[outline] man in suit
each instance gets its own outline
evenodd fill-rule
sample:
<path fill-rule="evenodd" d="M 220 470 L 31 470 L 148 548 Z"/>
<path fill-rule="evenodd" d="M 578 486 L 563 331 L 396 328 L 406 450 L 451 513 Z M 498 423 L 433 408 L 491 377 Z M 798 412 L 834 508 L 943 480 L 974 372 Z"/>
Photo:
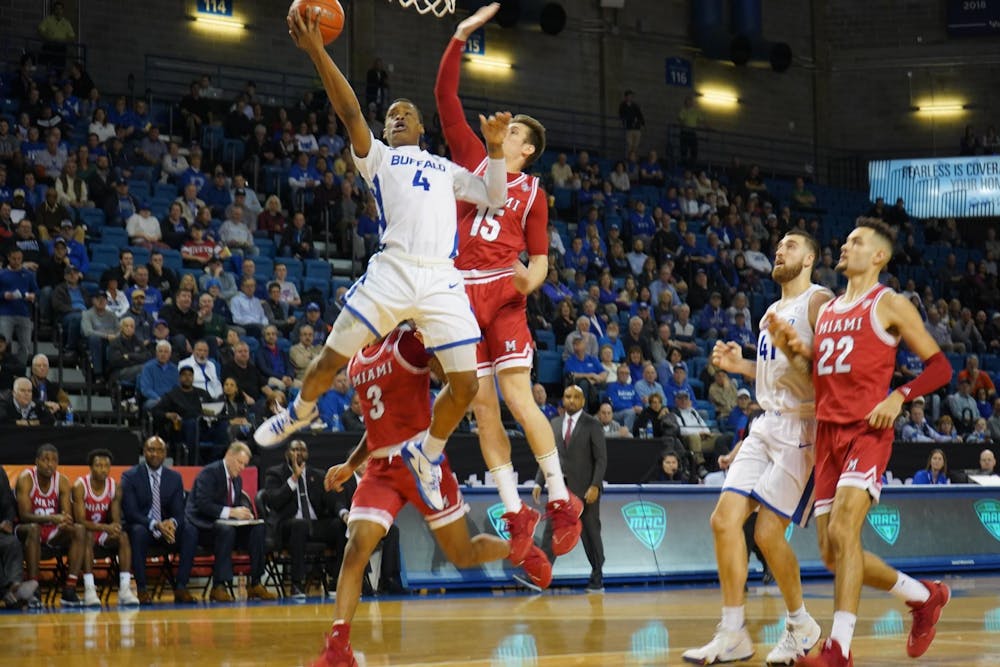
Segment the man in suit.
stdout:
<path fill-rule="evenodd" d="M 271 467 L 266 472 L 264 486 L 264 499 L 269 509 L 268 526 L 276 541 L 289 551 L 291 559 L 292 599 L 305 599 L 305 554 L 307 541 L 324 543 L 336 552 L 335 571 L 339 573 L 339 566 L 346 544 L 346 525 L 333 512 L 333 494 L 325 491 L 323 482 L 325 473 L 319 469 L 307 466 L 308 450 L 306 443 L 301 440 L 291 440 L 286 451 L 285 463 Z"/>
<path fill-rule="evenodd" d="M 599 498 L 607 461 L 606 443 L 602 426 L 596 418 L 583 411 L 584 395 L 580 387 L 571 384 L 564 391 L 563 397 L 564 415 L 551 420 L 561 464 L 569 490 L 573 494 L 584 499 L 585 505 L 581 516 L 583 545 L 592 570 L 587 587 L 588 592 L 603 592 L 603 573 L 604 553 L 601 535 L 600 510 Z M 543 537 L 543 548 L 550 560 L 554 561 L 552 550 L 552 527 L 550 522 L 546 527 Z M 537 505 L 540 498 L 544 477 L 539 470 L 532 494 Z"/>
<path fill-rule="evenodd" d="M 17 516 L 16 500 L 10 486 L 8 477 L 4 469 L 0 466 L 0 609 L 13 609 L 25 606 L 35 598 L 38 582 L 34 580 L 24 581 L 23 551 L 20 541 L 13 532 Z"/>
<path fill-rule="evenodd" d="M 196 478 L 188 498 L 182 530 L 181 556 L 177 574 L 177 586 L 184 589 L 189 581 L 197 546 L 200 544 L 214 550 L 213 583 L 210 600 L 217 602 L 232 602 L 233 598 L 227 589 L 233 578 L 232 553 L 237 546 L 249 552 L 251 563 L 250 584 L 247 589 L 247 599 L 273 600 L 277 597 L 260 583 L 264 568 L 266 528 L 263 524 L 228 525 L 226 521 L 249 521 L 255 518 L 251 509 L 243 504 L 241 473 L 250 462 L 251 452 L 245 443 L 235 440 L 229 447 L 223 459 L 204 467 Z"/>
<path fill-rule="evenodd" d="M 162 545 L 171 550 L 179 548 L 183 538 L 184 510 L 183 481 L 179 473 L 162 465 L 166 456 L 166 443 L 159 436 L 152 436 L 145 441 L 143 449 L 144 461 L 124 473 L 121 479 L 122 511 L 126 530 L 132 550 L 132 570 L 138 591 L 137 596 L 141 605 L 152 604 L 152 597 L 146 588 L 146 573 L 145 564 L 149 546 L 154 543 Z M 182 586 L 174 590 L 174 602 L 193 603 L 194 597 Z"/>
<path fill-rule="evenodd" d="M 32 399 L 32 387 L 30 379 L 21 377 L 16 379 L 10 396 L 0 404 L 0 424 L 23 426 L 50 426 L 54 424 L 54 418 L 44 403 Z"/>

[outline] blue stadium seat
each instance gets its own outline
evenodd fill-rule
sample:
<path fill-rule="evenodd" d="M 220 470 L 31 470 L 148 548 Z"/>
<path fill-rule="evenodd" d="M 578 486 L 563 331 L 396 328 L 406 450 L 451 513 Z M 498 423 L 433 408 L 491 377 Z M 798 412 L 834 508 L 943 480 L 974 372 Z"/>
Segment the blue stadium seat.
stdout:
<path fill-rule="evenodd" d="M 140 204 L 144 200 L 148 200 L 151 194 L 150 183 L 147 181 L 133 178 L 127 182 L 130 193 L 140 200 Z"/>
<path fill-rule="evenodd" d="M 101 243 L 91 244 L 91 264 L 103 264 L 107 266 L 117 266 L 119 262 L 119 247 L 109 244 Z"/>
<path fill-rule="evenodd" d="M 178 197 L 178 188 L 174 185 L 170 183 L 155 183 L 153 194 L 155 199 L 168 199 L 172 201 Z"/>
<path fill-rule="evenodd" d="M 538 329 L 534 331 L 535 339 L 539 345 L 543 346 L 543 349 L 550 351 L 554 351 L 556 347 L 556 340 L 554 335 L 551 330 L 543 329 Z"/>
<path fill-rule="evenodd" d="M 254 244 L 258 249 L 260 253 L 258 257 L 265 257 L 270 260 L 276 254 L 276 246 L 274 241 L 268 238 L 254 238 Z"/>
<path fill-rule="evenodd" d="M 277 257 L 275 260 L 275 264 L 280 263 L 284 264 L 287 269 L 289 279 L 293 281 L 299 280 L 303 277 L 304 271 L 304 267 L 302 263 L 298 258 L 292 257 Z"/>
<path fill-rule="evenodd" d="M 354 281 L 348 278 L 340 277 L 334 277 L 331 282 L 331 290 L 334 294 L 339 288 L 343 287 L 346 289 L 350 289 L 354 282 Z"/>
<path fill-rule="evenodd" d="M 329 278 L 321 278 L 306 276 L 303 281 L 303 291 L 309 291 L 315 288 L 319 290 L 322 295 L 324 300 L 328 299 L 330 294 L 330 283 Z"/>
<path fill-rule="evenodd" d="M 270 280 L 273 275 L 274 267 L 274 263 L 270 256 L 265 256 L 263 253 L 254 258 L 253 257 L 256 267 L 256 272 L 257 276 L 264 276 L 266 280 Z"/>
<path fill-rule="evenodd" d="M 321 278 L 329 281 L 332 272 L 332 268 L 328 261 L 310 259 L 304 261 L 305 274 L 306 278 Z"/>
<path fill-rule="evenodd" d="M 80 217 L 84 224 L 86 224 L 89 229 L 99 229 L 104 226 L 106 218 L 103 210 L 96 208 L 81 208 L 79 212 Z"/>
<path fill-rule="evenodd" d="M 145 265 L 149 263 L 151 252 L 149 249 L 136 246 L 131 246 L 130 249 L 133 253 L 134 263 L 135 266 Z"/>
<path fill-rule="evenodd" d="M 225 165 L 234 165 L 239 166 L 243 160 L 245 149 L 244 142 L 239 139 L 224 139 L 222 146 L 222 163 Z"/>
<path fill-rule="evenodd" d="M 563 367 L 561 355 L 557 352 L 545 350 L 539 350 L 536 354 L 536 366 L 538 382 L 542 384 L 551 384 L 562 385 L 563 381 Z"/>
<path fill-rule="evenodd" d="M 128 236 L 124 228 L 114 227 L 106 227 L 102 229 L 101 236 L 102 243 L 111 245 L 117 248 L 123 248 L 128 246 Z"/>
<path fill-rule="evenodd" d="M 166 249 L 161 251 L 164 258 L 164 266 L 171 269 L 176 272 L 179 272 L 183 267 L 183 263 L 181 254 L 178 250 Z"/>
<path fill-rule="evenodd" d="M 256 338 L 249 336 L 241 336 L 240 340 L 244 342 L 248 345 L 249 349 L 251 355 L 255 354 L 260 347 L 260 341 Z"/>

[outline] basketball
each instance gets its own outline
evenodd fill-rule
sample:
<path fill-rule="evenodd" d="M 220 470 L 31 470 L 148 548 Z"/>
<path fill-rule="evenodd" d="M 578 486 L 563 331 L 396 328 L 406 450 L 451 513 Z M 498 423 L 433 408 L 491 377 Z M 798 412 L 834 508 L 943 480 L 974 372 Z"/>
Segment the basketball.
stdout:
<path fill-rule="evenodd" d="M 295 0 L 290 7 L 290 11 L 299 11 L 305 19 L 311 11 L 320 10 L 319 26 L 325 44 L 329 44 L 338 38 L 343 28 L 345 17 L 343 8 L 338 0 Z"/>

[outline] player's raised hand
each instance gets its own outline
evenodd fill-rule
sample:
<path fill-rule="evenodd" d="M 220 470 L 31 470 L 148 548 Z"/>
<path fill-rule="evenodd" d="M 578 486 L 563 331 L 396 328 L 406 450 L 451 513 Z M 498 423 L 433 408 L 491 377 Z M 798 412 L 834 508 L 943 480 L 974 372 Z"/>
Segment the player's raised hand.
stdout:
<path fill-rule="evenodd" d="M 498 112 L 489 116 L 488 118 L 481 114 L 479 116 L 481 126 L 481 130 L 487 145 L 500 146 L 506 137 L 508 128 L 513 115 L 509 112 Z"/>
<path fill-rule="evenodd" d="M 742 360 L 742 351 L 740 345 L 735 342 L 730 342 L 716 341 L 712 351 L 711 358 L 712 365 L 727 372 L 738 372 L 739 364 Z"/>
<path fill-rule="evenodd" d="M 772 344 L 783 352 L 790 360 L 796 357 L 811 361 L 812 351 L 803 341 L 790 323 L 780 318 L 768 316 L 763 324 L 768 330 Z"/>
<path fill-rule="evenodd" d="M 326 491 L 335 491 L 339 492 L 343 490 L 343 485 L 350 477 L 353 473 L 353 470 L 345 464 L 341 464 L 329 467 L 324 479 L 324 487 Z"/>
<path fill-rule="evenodd" d="M 496 15 L 500 8 L 500 2 L 493 2 L 484 6 L 459 23 L 454 34 L 454 38 L 462 41 L 466 41 L 472 33 L 484 25 Z"/>
<path fill-rule="evenodd" d="M 297 10 L 291 11 L 286 18 L 291 38 L 297 46 L 307 52 L 314 52 L 323 51 L 324 47 L 322 34 L 319 28 L 320 9 L 316 8 L 305 17 Z"/>

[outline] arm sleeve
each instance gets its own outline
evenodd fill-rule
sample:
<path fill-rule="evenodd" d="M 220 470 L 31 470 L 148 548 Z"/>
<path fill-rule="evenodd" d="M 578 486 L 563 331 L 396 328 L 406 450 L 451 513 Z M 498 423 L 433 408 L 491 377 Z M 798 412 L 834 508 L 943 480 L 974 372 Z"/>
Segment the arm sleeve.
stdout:
<path fill-rule="evenodd" d="M 351 154 L 359 174 L 369 183 L 371 183 L 381 164 L 387 151 L 387 146 L 371 134 L 371 147 L 368 153 L 364 158 L 360 157 L 355 153 L 353 145 L 351 147 Z"/>
<path fill-rule="evenodd" d="M 492 159 L 488 160 L 485 178 L 477 177 L 467 170 L 453 163 L 452 172 L 454 180 L 454 192 L 457 199 L 478 205 L 494 208 L 502 207 L 506 198 L 507 185 L 505 160 L 501 158 Z"/>
<path fill-rule="evenodd" d="M 465 43 L 453 38 L 449 43 L 441 59 L 434 91 L 444 137 L 451 151 L 452 159 L 461 166 L 470 170 L 475 169 L 487 155 L 484 146 L 468 123 L 458 93 L 462 52 Z"/>
<path fill-rule="evenodd" d="M 898 389 L 908 402 L 912 397 L 923 396 L 933 392 L 948 383 L 951 379 L 953 370 L 947 358 L 943 352 L 939 351 L 927 359 L 923 360 L 925 366 L 923 372 L 908 383 Z"/>
<path fill-rule="evenodd" d="M 547 193 L 539 186 L 525 219 L 525 234 L 528 256 L 548 255 L 549 242 L 547 226 L 548 222 L 548 214 Z"/>

